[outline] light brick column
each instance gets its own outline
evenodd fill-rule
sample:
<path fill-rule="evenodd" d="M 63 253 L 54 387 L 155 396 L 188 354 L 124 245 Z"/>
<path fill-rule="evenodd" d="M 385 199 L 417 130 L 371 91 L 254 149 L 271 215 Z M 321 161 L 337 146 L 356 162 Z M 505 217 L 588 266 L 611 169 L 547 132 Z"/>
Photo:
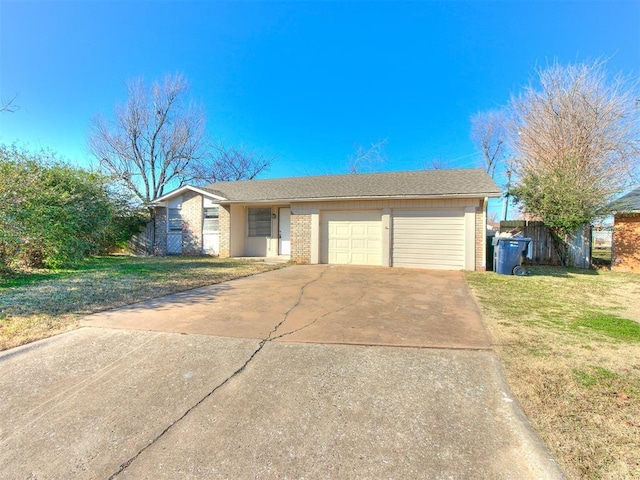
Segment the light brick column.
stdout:
<path fill-rule="evenodd" d="M 311 214 L 291 214 L 291 260 L 297 263 L 307 264 L 311 262 L 311 243 L 312 225 Z"/>
<path fill-rule="evenodd" d="M 159 206 L 155 208 L 155 221 L 154 244 L 152 248 L 152 255 L 164 256 L 167 252 L 167 208 Z"/>
<path fill-rule="evenodd" d="M 203 217 L 203 200 L 202 195 L 188 190 L 183 196 L 183 200 L 181 214 L 183 222 L 182 249 L 183 254 L 188 255 L 202 255 L 202 239 Z"/>
<path fill-rule="evenodd" d="M 219 209 L 219 257 L 224 258 L 230 258 L 230 231 L 231 225 L 230 218 L 231 220 L 230 211 L 231 207 L 221 205 Z"/>

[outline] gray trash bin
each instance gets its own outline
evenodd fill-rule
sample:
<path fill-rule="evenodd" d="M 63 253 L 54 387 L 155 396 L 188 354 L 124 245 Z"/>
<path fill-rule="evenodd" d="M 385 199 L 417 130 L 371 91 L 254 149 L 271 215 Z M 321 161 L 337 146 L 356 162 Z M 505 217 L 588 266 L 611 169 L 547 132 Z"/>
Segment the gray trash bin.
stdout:
<path fill-rule="evenodd" d="M 533 239 L 526 237 L 494 237 L 495 250 L 494 257 L 494 272 L 506 275 L 522 275 L 526 274 L 526 270 L 521 266 L 523 258 L 526 254 Z"/>

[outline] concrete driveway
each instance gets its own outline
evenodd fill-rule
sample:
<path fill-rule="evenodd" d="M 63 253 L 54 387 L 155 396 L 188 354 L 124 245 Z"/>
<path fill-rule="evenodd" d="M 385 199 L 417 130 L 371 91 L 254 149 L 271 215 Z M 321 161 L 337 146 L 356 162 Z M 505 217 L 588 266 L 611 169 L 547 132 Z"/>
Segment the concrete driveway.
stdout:
<path fill-rule="evenodd" d="M 486 349 L 490 347 L 489 339 L 482 324 L 481 315 L 461 272 L 453 272 L 367 267 L 314 265 L 310 266 L 295 266 L 225 283 L 193 290 L 93 315 L 82 321 L 85 326 L 134 329 L 260 339 L 268 337 L 277 341 L 312 343 Z"/>
<path fill-rule="evenodd" d="M 404 270 L 312 266 L 289 268 L 89 317 L 82 329 L 0 354 L 0 478 L 235 478 L 563 478 L 548 453 L 533 432 L 507 388 L 461 274 Z M 431 346 L 456 348 L 410 348 L 406 346 Z"/>

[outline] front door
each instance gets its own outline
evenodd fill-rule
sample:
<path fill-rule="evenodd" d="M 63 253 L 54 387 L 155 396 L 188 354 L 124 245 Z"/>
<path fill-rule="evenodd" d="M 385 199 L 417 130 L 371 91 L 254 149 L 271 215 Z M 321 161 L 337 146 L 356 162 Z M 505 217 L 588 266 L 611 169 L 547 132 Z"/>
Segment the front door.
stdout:
<path fill-rule="evenodd" d="M 290 218 L 291 212 L 290 208 L 279 208 L 279 255 L 290 255 L 291 251 L 290 234 Z"/>

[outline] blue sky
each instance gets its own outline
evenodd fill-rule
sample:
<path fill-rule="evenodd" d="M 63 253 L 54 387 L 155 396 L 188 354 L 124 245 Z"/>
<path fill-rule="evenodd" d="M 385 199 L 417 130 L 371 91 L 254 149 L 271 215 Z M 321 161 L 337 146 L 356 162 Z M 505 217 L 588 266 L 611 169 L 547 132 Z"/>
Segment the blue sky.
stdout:
<path fill-rule="evenodd" d="M 110 116 L 116 104 L 125 100 L 124 81 L 140 75 L 148 81 L 179 71 L 190 80 L 192 98 L 204 104 L 209 136 L 230 145 L 243 145 L 277 157 L 266 177 L 346 172 L 347 160 L 355 147 L 387 138 L 387 161 L 379 170 L 421 169 L 436 159 L 451 167 L 474 167 L 480 159 L 469 138 L 469 118 L 474 113 L 502 105 L 534 76 L 534 69 L 556 59 L 563 63 L 609 57 L 609 70 L 637 75 L 640 67 L 640 1 L 570 1 L 310 2 L 76 1 L 0 1 L 0 95 L 6 99 L 18 93 L 19 112 L 0 114 L 0 143 L 19 142 L 33 148 L 48 147 L 80 165 L 88 165 L 87 134 L 90 118 L 100 112 Z"/>

